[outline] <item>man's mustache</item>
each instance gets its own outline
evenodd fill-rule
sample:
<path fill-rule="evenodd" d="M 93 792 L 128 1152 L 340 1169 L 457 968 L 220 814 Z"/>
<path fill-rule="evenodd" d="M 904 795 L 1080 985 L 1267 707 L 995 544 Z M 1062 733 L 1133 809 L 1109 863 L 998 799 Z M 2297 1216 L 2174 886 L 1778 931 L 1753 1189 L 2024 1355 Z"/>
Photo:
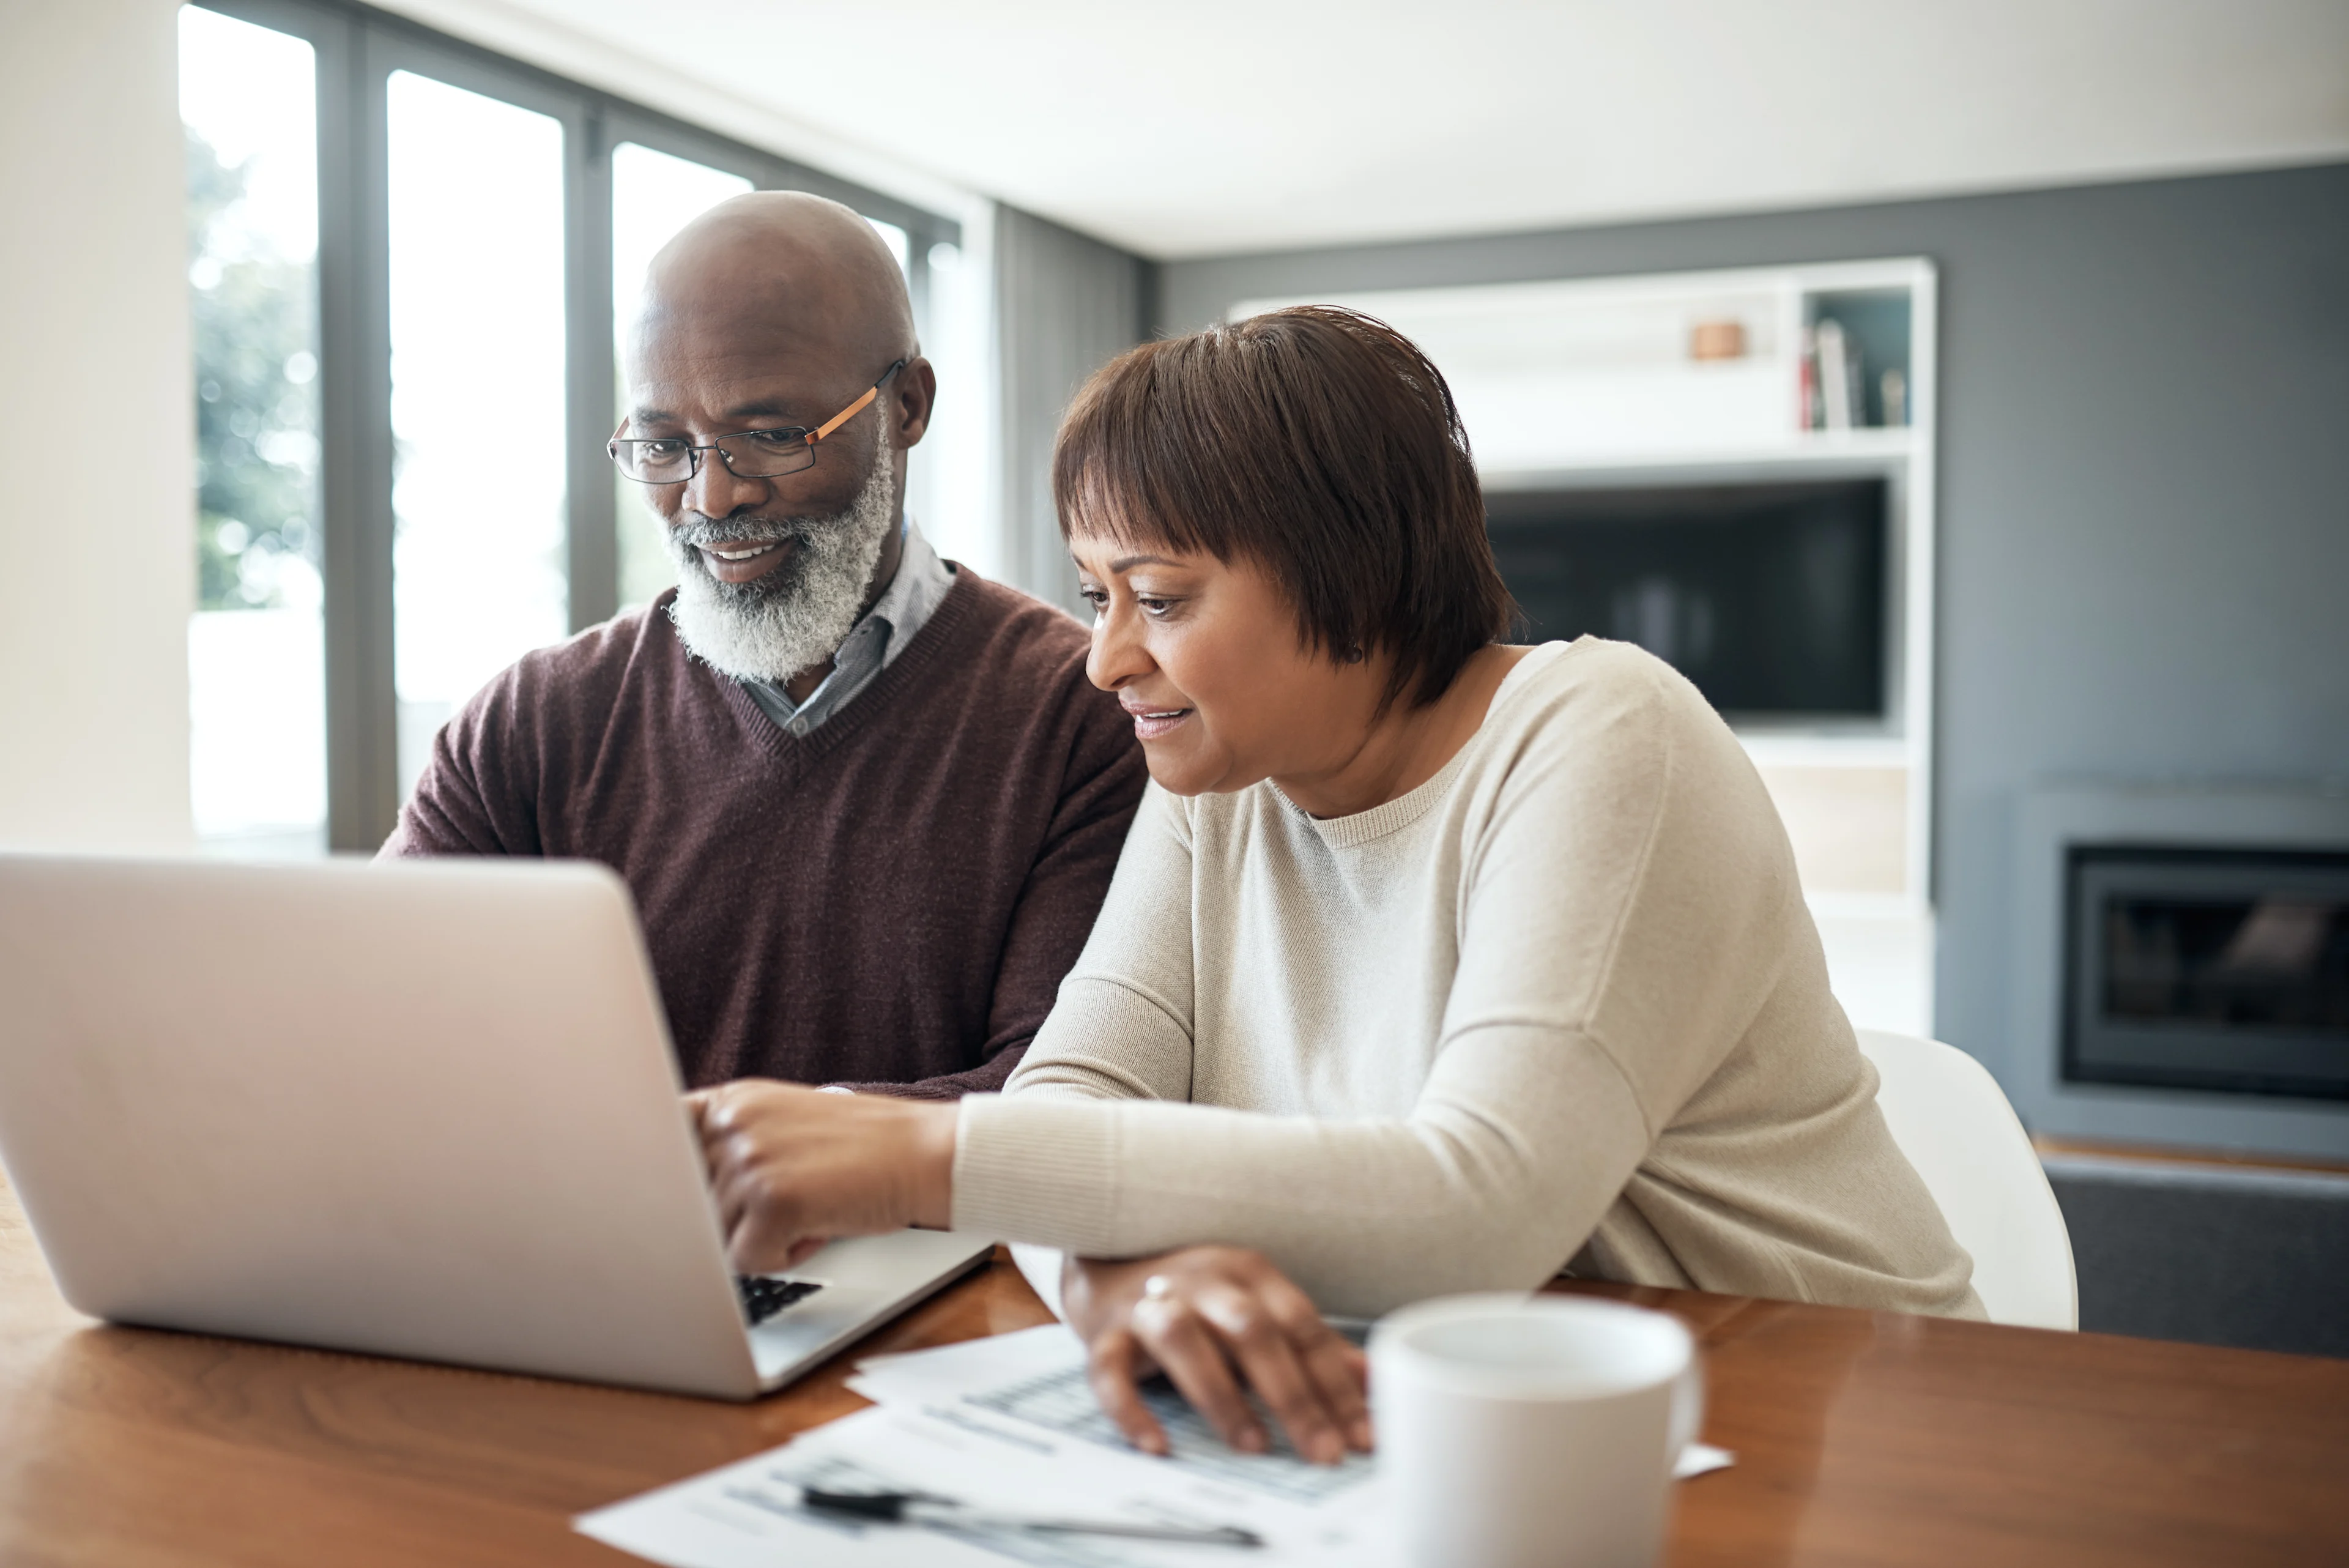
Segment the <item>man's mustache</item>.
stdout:
<path fill-rule="evenodd" d="M 788 540 L 802 540 L 834 519 L 812 518 L 774 518 L 753 515 L 731 516 L 719 520 L 696 514 L 690 519 L 671 525 L 671 538 L 678 545 L 688 548 L 777 543 Z"/>

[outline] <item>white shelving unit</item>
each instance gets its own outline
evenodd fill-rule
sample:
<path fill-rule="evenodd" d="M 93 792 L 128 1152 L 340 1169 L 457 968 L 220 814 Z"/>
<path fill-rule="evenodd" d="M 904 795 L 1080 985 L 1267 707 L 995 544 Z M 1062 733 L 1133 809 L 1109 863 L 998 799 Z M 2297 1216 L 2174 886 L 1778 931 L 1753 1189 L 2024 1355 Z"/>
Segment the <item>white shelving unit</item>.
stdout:
<path fill-rule="evenodd" d="M 1413 338 L 1447 376 L 1489 492 L 1748 483 L 1777 479 L 1883 477 L 1890 497 L 1888 690 L 1880 721 L 1741 726 L 1740 733 L 1787 823 L 1838 993 L 1856 1023 L 1930 1035 L 1933 1010 L 1932 805 L 1936 275 L 1930 260 L 1903 258 L 1791 267 L 1391 291 L 1315 297 L 1377 316 Z M 1903 377 L 1903 421 L 1887 427 L 1879 385 L 1869 386 L 1862 422 L 1845 429 L 1811 429 L 1803 376 L 1806 329 L 1823 317 L 1873 322 L 1875 359 L 1892 359 Z M 1744 351 L 1728 358 L 1691 357 L 1697 325 L 1735 322 Z M 1308 300 L 1237 302 L 1229 319 Z"/>

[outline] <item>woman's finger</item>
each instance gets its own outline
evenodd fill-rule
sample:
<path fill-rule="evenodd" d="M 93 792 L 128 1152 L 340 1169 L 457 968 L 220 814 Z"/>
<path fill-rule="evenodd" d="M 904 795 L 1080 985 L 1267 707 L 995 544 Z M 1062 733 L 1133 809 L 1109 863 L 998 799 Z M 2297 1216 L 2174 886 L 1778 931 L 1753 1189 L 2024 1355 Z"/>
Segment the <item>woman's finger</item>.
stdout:
<path fill-rule="evenodd" d="M 1136 1303 L 1130 1314 L 1134 1335 L 1186 1400 L 1210 1423 L 1227 1444 L 1242 1452 L 1263 1453 L 1269 1449 L 1269 1438 L 1234 1377 L 1220 1340 L 1206 1321 L 1182 1299 L 1146 1297 Z"/>
<path fill-rule="evenodd" d="M 1132 1333 L 1120 1327 L 1102 1334 L 1088 1348 L 1088 1379 L 1098 1403 L 1127 1440 L 1139 1450 L 1164 1458 L 1171 1449 L 1164 1432 L 1142 1398 L 1136 1383 L 1143 1374 L 1142 1352 Z"/>
<path fill-rule="evenodd" d="M 1309 1297 L 1284 1276 L 1274 1273 L 1258 1287 L 1266 1307 L 1297 1349 L 1299 1358 L 1324 1407 L 1330 1411 L 1348 1446 L 1367 1453 L 1373 1447 L 1373 1434 L 1367 1401 L 1367 1362 L 1363 1353 L 1329 1325 Z"/>
<path fill-rule="evenodd" d="M 748 1208 L 757 1196 L 754 1184 L 745 1181 L 740 1172 L 728 1168 L 713 1168 L 710 1181 L 711 1195 L 718 1211 L 721 1234 L 730 1239 L 746 1220 Z"/>
<path fill-rule="evenodd" d="M 1324 1328 L 1321 1337 L 1299 1347 L 1299 1355 L 1309 1376 L 1350 1448 L 1367 1453 L 1374 1447 L 1374 1435 L 1367 1398 L 1367 1364 L 1362 1353 L 1334 1332 Z"/>
<path fill-rule="evenodd" d="M 793 1204 L 783 1203 L 756 1171 L 744 1171 L 729 1183 L 720 1197 L 730 1258 L 739 1273 L 768 1272 L 789 1267 L 793 1250 L 809 1238 Z"/>
<path fill-rule="evenodd" d="M 1299 1454 L 1311 1462 L 1333 1465 L 1343 1458 L 1347 1446 L 1344 1425 L 1325 1403 L 1297 1347 L 1254 1288 L 1221 1283 L 1202 1289 L 1194 1300 L 1197 1310 L 1221 1336 L 1249 1386 L 1272 1411 Z"/>
<path fill-rule="evenodd" d="M 714 1183 L 722 1171 L 715 1141 L 716 1132 L 713 1118 L 713 1090 L 705 1089 L 689 1092 L 684 1097 L 705 1163 L 706 1177 Z"/>

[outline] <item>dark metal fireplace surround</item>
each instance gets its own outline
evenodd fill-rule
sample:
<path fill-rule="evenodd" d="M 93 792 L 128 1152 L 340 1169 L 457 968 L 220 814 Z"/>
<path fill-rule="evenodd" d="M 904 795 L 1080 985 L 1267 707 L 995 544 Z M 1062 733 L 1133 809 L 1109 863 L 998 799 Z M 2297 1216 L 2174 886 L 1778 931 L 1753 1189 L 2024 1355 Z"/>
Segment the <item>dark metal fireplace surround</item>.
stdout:
<path fill-rule="evenodd" d="M 2335 1100 L 2349 1099 L 2349 852 L 2095 845 L 2068 848 L 2062 1075 L 2068 1081 Z"/>

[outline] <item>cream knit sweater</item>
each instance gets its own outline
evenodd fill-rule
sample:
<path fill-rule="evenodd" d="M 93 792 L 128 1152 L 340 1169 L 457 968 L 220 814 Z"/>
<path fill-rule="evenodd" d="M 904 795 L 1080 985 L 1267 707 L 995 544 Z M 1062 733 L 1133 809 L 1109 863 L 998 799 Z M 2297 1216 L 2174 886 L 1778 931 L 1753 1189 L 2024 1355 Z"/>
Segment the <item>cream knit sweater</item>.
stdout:
<path fill-rule="evenodd" d="M 1091 941 L 1006 1092 L 962 1100 L 954 1171 L 954 1226 L 1094 1256 L 1133 1256 L 1202 1241 L 1258 1248 L 1330 1312 L 1369 1315 L 1439 1293 L 1532 1287 L 1558 1272 L 1821 1303 L 1979 1316 L 1970 1262 L 1874 1106 L 1877 1080 L 1833 994 L 1781 823 L 1741 745 L 1688 681 L 1635 647 L 1588 639 L 1534 649 L 1509 672 L 1474 737 L 1430 782 L 1355 816 L 1314 820 L 1269 784 L 1195 799 L 1147 792 Z"/>

